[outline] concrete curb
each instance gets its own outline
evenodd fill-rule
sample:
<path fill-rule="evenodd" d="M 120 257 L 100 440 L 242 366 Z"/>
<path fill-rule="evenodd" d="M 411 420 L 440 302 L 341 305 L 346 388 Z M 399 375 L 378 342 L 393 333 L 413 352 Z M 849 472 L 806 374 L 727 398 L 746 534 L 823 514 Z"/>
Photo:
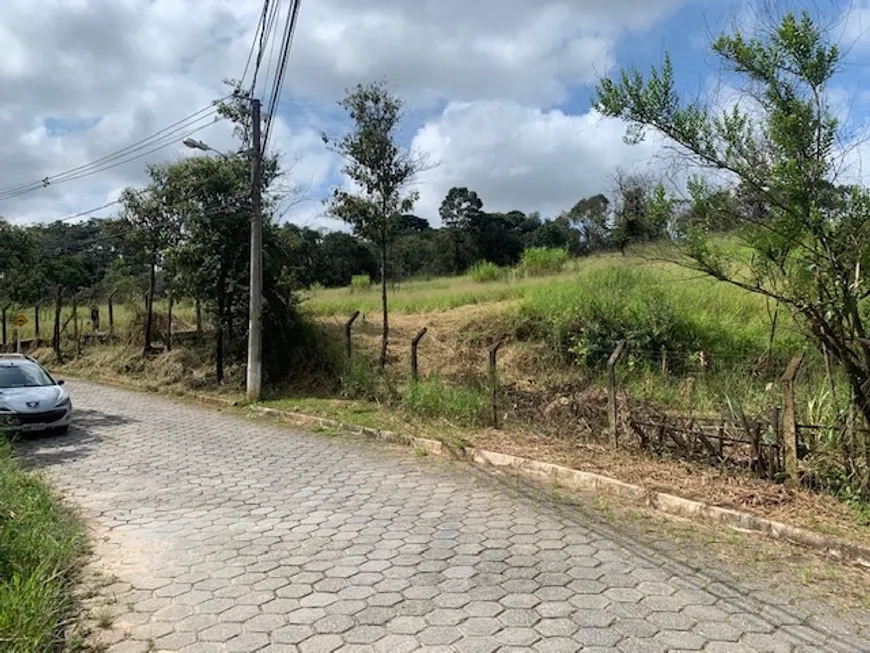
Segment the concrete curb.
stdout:
<path fill-rule="evenodd" d="M 463 459 L 478 466 L 511 473 L 524 478 L 554 482 L 565 488 L 612 496 L 645 506 L 665 514 L 723 525 L 738 531 L 757 534 L 809 548 L 839 560 L 870 568 L 870 547 L 730 509 L 715 506 L 669 494 L 650 490 L 599 474 L 577 470 L 554 464 L 476 448 L 456 449 L 440 441 L 409 436 L 388 431 L 346 423 L 337 420 L 255 405 L 247 408 L 260 415 L 276 417 L 283 421 L 302 428 L 316 426 L 335 429 L 348 434 L 364 436 L 371 439 L 413 447 L 429 454 Z M 206 394 L 189 393 L 181 395 L 211 405 L 227 407 L 245 407 L 245 402 Z M 101 381 L 106 384 L 141 392 L 135 385 L 112 381 Z"/>

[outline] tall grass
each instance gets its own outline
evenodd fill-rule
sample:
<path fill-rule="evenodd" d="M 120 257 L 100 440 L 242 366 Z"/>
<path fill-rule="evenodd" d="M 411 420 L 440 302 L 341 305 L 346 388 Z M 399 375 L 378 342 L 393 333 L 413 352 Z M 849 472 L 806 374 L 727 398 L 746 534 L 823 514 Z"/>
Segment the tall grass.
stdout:
<path fill-rule="evenodd" d="M 366 292 L 370 290 L 372 286 L 372 281 L 370 275 L 366 274 L 359 275 L 355 275 L 351 277 L 351 281 L 350 292 Z"/>
<path fill-rule="evenodd" d="M 467 276 L 474 281 L 480 283 L 493 282 L 502 279 L 505 275 L 505 271 L 495 264 L 488 261 L 479 261 L 472 266 L 467 272 Z"/>
<path fill-rule="evenodd" d="M 396 313 L 406 314 L 449 311 L 463 306 L 521 299 L 536 288 L 561 283 L 594 270 L 614 266 L 633 268 L 648 265 L 647 261 L 635 256 L 624 257 L 612 254 L 603 254 L 579 259 L 568 260 L 560 272 L 540 276 L 524 275 L 519 267 L 517 270 L 501 269 L 501 277 L 497 282 L 476 280 L 469 274 L 458 277 L 445 277 L 428 280 L 412 280 L 391 284 L 390 310 Z M 345 315 L 357 310 L 364 313 L 380 310 L 380 297 L 374 293 L 350 293 L 347 288 L 335 288 L 318 292 L 302 305 L 303 310 L 316 315 Z"/>
<path fill-rule="evenodd" d="M 429 418 L 445 418 L 460 426 L 471 427 L 481 427 L 487 424 L 488 393 L 481 387 L 472 387 L 447 384 L 436 374 L 423 381 L 407 384 L 402 397 L 402 407 L 416 414 Z"/>
<path fill-rule="evenodd" d="M 341 394 L 346 398 L 372 401 L 399 409 L 415 415 L 431 419 L 444 419 L 459 426 L 470 427 L 485 426 L 487 417 L 488 395 L 484 387 L 448 384 L 437 375 L 415 382 L 410 380 L 398 386 L 387 372 L 382 372 L 363 355 L 354 354 L 347 363 L 341 378 Z"/>
<path fill-rule="evenodd" d="M 698 363 L 731 368 L 736 360 L 746 362 L 766 354 L 770 344 L 771 322 L 763 301 L 756 296 L 704 279 L 686 279 L 686 273 L 667 268 L 652 266 L 642 270 L 615 267 L 596 270 L 567 282 L 538 287 L 526 296 L 520 308 L 520 323 L 525 331 L 551 340 L 558 351 L 572 360 L 590 366 L 603 364 L 619 340 L 627 340 L 631 357 L 638 361 L 661 361 L 661 350 L 668 350 L 674 368 L 695 357 Z M 773 355 L 786 356 L 803 344 L 802 338 L 787 326 L 781 325 L 773 343 Z"/>
<path fill-rule="evenodd" d="M 71 578 L 74 567 L 86 544 L 83 531 L 76 519 L 56 503 L 51 493 L 37 477 L 23 472 L 12 457 L 11 448 L 0 433 L 0 650 L 10 653 L 41 653 L 58 649 L 62 635 L 59 626 L 71 608 Z"/>
<path fill-rule="evenodd" d="M 550 275 L 559 273 L 564 269 L 570 258 L 568 251 L 562 248 L 553 248 L 535 247 L 528 248 L 524 251 L 518 268 L 525 274 L 535 276 Z"/>

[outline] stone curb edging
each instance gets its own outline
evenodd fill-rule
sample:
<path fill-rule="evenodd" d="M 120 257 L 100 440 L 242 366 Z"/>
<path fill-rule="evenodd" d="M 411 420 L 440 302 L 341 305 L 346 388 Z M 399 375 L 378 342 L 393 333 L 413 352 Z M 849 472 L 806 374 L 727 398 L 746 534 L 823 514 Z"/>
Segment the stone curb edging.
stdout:
<path fill-rule="evenodd" d="M 833 558 L 870 568 L 870 547 L 731 509 L 719 507 L 661 492 L 654 491 L 599 474 L 577 470 L 554 464 L 476 448 L 456 449 L 440 441 L 415 437 L 383 430 L 346 423 L 337 420 L 255 405 L 247 408 L 255 413 L 275 417 L 299 427 L 317 426 L 335 429 L 345 433 L 416 448 L 430 454 L 463 459 L 479 466 L 510 472 L 529 479 L 554 481 L 565 488 L 609 495 L 635 502 L 665 514 L 724 525 L 739 531 L 757 534 L 798 545 L 821 552 Z M 245 402 L 205 394 L 188 393 L 181 395 L 207 404 L 229 407 L 245 407 Z M 130 384 L 113 381 L 103 382 L 123 388 L 141 392 L 143 388 Z"/>

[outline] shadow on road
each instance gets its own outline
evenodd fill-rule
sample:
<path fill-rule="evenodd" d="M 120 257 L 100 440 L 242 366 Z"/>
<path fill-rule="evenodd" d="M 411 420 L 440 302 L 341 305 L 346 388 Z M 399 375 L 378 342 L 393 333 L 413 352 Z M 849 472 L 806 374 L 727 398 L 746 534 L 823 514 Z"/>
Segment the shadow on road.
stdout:
<path fill-rule="evenodd" d="M 14 447 L 27 467 L 48 467 L 61 464 L 85 457 L 104 439 L 100 430 L 135 422 L 125 416 L 92 410 L 77 409 L 74 414 L 72 427 L 68 433 L 60 434 L 51 432 L 26 434 L 21 436 L 14 441 Z"/>

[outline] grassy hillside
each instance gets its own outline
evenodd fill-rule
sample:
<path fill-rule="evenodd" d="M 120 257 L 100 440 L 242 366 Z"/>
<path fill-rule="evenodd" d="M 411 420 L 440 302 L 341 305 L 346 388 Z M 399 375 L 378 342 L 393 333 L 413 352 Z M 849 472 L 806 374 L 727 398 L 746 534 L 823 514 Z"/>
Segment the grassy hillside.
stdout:
<path fill-rule="evenodd" d="M 480 282 L 469 276 L 394 284 L 389 300 L 393 316 L 394 368 L 404 370 L 407 342 L 417 329 L 427 325 L 431 331 L 421 348 L 421 356 L 438 339 L 452 341 L 454 346 L 439 350 L 435 359 L 427 361 L 429 373 L 468 378 L 469 365 L 482 372 L 483 361 L 467 348 L 506 333 L 513 336 L 512 348 L 535 352 L 529 355 L 506 354 L 508 378 L 536 376 L 536 386 L 571 378 L 596 381 L 617 341 L 624 339 L 629 343 L 628 356 L 621 369 L 624 384 L 643 396 L 676 406 L 711 411 L 724 401 L 750 402 L 753 408 L 761 406 L 767 383 L 779 377 L 790 356 L 808 345 L 786 313 L 781 312 L 774 327 L 774 308 L 760 297 L 655 258 L 655 250 L 639 249 L 626 256 L 608 254 L 570 261 L 562 272 L 545 276 L 527 276 L 520 270 L 506 271 L 500 280 Z M 306 310 L 326 324 L 336 326 L 356 309 L 364 313 L 354 332 L 364 348 L 376 346 L 381 298 L 377 289 L 346 288 L 314 291 L 304 305 Z M 687 394 L 686 381 L 691 379 L 692 388 Z"/>

